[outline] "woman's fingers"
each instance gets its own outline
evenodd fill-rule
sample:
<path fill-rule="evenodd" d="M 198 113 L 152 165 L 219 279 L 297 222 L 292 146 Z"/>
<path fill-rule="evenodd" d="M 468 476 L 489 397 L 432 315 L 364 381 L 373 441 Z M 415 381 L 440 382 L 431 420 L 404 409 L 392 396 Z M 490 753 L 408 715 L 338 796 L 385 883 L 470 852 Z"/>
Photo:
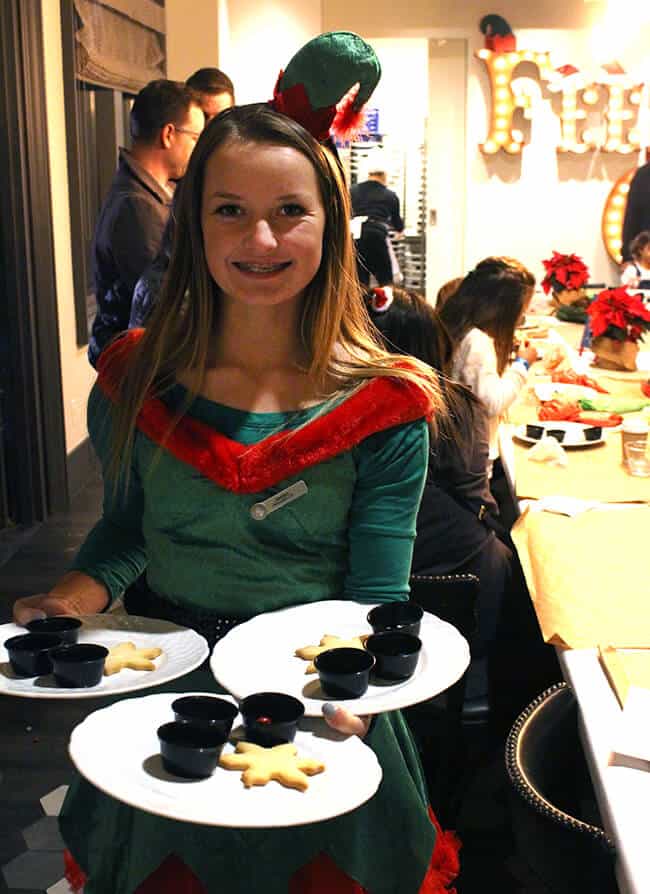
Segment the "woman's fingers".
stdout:
<path fill-rule="evenodd" d="M 13 612 L 14 621 L 23 627 L 32 620 L 54 615 L 60 615 L 64 614 L 71 615 L 76 613 L 70 603 L 64 599 L 46 594 L 39 594 L 34 596 L 21 598 L 14 603 Z"/>
<path fill-rule="evenodd" d="M 328 702 L 323 705 L 322 710 L 323 715 L 328 725 L 337 731 L 347 735 L 356 735 L 362 738 L 365 736 L 369 728 L 371 720 L 371 716 L 359 716 L 340 706 L 335 705 Z"/>

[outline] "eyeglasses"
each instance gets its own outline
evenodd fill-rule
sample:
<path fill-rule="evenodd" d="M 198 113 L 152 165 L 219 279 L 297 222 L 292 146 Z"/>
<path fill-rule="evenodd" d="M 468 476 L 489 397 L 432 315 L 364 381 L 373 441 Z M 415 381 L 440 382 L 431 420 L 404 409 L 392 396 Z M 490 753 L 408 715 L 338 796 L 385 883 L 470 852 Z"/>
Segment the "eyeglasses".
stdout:
<path fill-rule="evenodd" d="M 192 137 L 195 143 L 197 142 L 201 134 L 201 133 L 186 128 L 178 127 L 174 125 L 175 131 L 186 134 Z"/>

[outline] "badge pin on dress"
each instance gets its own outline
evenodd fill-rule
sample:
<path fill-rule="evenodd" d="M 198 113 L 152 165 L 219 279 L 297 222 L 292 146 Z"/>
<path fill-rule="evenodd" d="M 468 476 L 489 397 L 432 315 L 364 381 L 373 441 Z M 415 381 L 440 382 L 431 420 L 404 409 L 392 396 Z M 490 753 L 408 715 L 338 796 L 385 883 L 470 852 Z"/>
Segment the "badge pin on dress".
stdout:
<path fill-rule="evenodd" d="M 302 480 L 297 482 L 263 501 L 258 502 L 252 505 L 250 509 L 250 514 L 253 519 L 259 521 L 263 520 L 270 514 L 306 494 L 308 490 L 306 483 Z"/>

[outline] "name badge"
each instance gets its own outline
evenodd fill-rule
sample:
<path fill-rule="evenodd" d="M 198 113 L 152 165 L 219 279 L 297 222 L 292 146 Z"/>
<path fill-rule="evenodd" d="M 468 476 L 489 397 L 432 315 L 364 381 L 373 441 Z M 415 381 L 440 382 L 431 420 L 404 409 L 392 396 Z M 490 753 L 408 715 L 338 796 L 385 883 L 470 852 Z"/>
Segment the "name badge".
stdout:
<path fill-rule="evenodd" d="M 308 492 L 307 484 L 302 480 L 297 482 L 263 501 L 258 502 L 252 505 L 250 509 L 250 514 L 253 519 L 259 521 L 263 520 L 271 513 L 294 501 Z"/>

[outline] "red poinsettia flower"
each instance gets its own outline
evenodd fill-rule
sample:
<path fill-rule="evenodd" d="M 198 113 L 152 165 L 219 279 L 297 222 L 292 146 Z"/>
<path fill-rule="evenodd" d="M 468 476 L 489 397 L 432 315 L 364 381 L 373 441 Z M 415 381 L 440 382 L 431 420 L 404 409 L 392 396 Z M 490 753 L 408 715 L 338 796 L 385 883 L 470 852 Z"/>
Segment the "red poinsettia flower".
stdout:
<path fill-rule="evenodd" d="M 588 281 L 589 277 L 588 268 L 580 257 L 574 254 L 564 254 L 553 251 L 552 258 L 542 261 L 546 274 L 541 284 L 546 295 L 550 291 L 574 290 L 582 288 Z"/>
<path fill-rule="evenodd" d="M 639 295 L 631 295 L 624 286 L 619 288 L 602 290 L 587 309 L 590 320 L 590 328 L 593 336 L 598 337 L 603 335 L 621 341 L 638 341 L 646 331 L 650 331 L 650 312 L 645 307 Z"/>

